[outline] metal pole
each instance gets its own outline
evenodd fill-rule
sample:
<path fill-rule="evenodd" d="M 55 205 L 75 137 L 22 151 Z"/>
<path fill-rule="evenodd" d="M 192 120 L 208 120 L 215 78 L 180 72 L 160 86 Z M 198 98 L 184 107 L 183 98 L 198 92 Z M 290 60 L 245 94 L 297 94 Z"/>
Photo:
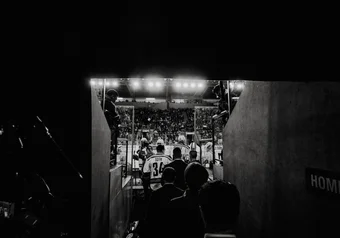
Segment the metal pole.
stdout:
<path fill-rule="evenodd" d="M 127 170 L 128 156 L 128 138 L 126 141 L 126 155 L 125 168 L 125 172 L 124 176 L 126 179 L 127 175 Z"/>
<path fill-rule="evenodd" d="M 227 89 L 228 97 L 227 95 L 228 99 L 227 97 L 228 101 L 228 118 L 230 118 L 231 112 L 231 107 L 230 102 L 231 104 L 230 88 L 230 82 L 231 81 L 227 80 Z"/>
<path fill-rule="evenodd" d="M 196 109 L 194 106 L 194 131 L 196 135 Z"/>
<path fill-rule="evenodd" d="M 117 163 L 117 157 L 118 147 L 117 149 L 118 145 L 118 131 L 119 133 L 118 123 L 115 122 L 116 126 L 115 131 L 115 160 L 114 165 L 118 164 Z"/>
<path fill-rule="evenodd" d="M 202 165 L 202 144 L 200 140 L 200 162 Z"/>
<path fill-rule="evenodd" d="M 106 78 L 104 78 L 103 80 L 103 84 L 102 99 L 102 106 L 104 113 L 105 111 L 105 98 L 106 84 Z"/>
<path fill-rule="evenodd" d="M 213 164 L 215 164 L 215 147 L 214 132 L 214 123 L 215 121 L 213 117 L 212 119 L 212 145 L 213 159 Z"/>

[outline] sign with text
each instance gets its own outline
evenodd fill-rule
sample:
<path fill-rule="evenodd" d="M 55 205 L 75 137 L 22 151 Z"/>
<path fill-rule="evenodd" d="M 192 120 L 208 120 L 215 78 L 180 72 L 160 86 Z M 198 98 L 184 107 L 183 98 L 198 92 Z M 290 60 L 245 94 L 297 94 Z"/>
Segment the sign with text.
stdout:
<path fill-rule="evenodd" d="M 306 182 L 307 190 L 319 194 L 325 194 L 333 196 L 339 196 L 340 198 L 340 173 L 335 171 L 330 171 L 312 168 L 306 168 Z"/>

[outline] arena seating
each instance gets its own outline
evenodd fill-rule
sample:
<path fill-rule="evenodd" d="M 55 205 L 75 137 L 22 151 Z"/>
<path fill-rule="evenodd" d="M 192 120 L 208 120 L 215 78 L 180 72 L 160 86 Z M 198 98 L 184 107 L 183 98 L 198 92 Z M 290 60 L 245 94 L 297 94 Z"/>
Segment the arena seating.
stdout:
<path fill-rule="evenodd" d="M 160 137 L 164 139 L 166 144 L 170 144 L 178 140 L 178 131 L 194 132 L 194 113 L 196 109 L 196 129 L 202 139 L 207 139 L 212 137 L 211 119 L 214 114 L 218 113 L 218 109 L 206 108 L 201 108 L 192 109 L 192 108 L 177 109 L 171 108 L 167 110 L 163 110 L 151 108 L 134 108 L 135 120 L 134 128 L 135 132 L 135 138 L 140 139 L 142 135 L 137 131 L 144 130 L 152 130 L 157 131 Z M 126 107 L 116 107 L 121 118 L 121 123 L 120 136 L 122 137 L 131 136 L 131 123 L 132 108 Z M 215 128 L 216 132 L 221 132 L 221 128 Z"/>

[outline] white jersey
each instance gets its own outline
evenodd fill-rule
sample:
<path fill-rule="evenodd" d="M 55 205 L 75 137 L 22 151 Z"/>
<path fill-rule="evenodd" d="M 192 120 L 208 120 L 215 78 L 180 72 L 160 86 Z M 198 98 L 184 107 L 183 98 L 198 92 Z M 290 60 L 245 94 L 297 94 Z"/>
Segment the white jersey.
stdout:
<path fill-rule="evenodd" d="M 199 156 L 200 152 L 200 147 L 194 142 L 192 142 L 189 146 L 190 148 L 190 152 L 192 150 L 196 151 Z"/>
<path fill-rule="evenodd" d="M 165 165 L 169 164 L 172 160 L 170 156 L 163 154 L 156 154 L 151 156 L 146 160 L 146 161 L 143 168 L 143 173 L 150 173 L 150 186 L 152 190 L 155 190 L 161 187 L 161 179 L 164 168 Z"/>
<path fill-rule="evenodd" d="M 212 151 L 209 151 L 205 153 L 205 158 L 208 162 L 212 162 L 213 158 L 213 156 Z"/>

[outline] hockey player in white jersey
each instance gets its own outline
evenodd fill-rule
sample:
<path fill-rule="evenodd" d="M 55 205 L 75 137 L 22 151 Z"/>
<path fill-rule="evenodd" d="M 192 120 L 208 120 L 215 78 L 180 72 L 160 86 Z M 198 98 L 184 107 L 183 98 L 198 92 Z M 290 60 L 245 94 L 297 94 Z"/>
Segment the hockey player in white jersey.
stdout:
<path fill-rule="evenodd" d="M 161 179 L 164 168 L 165 165 L 169 164 L 172 160 L 170 156 L 164 154 L 165 149 L 164 142 L 161 138 L 157 142 L 157 148 L 156 146 L 157 153 L 149 157 L 146 161 L 143 168 L 143 176 L 146 182 L 150 183 L 150 187 L 153 191 L 161 187 Z"/>
<path fill-rule="evenodd" d="M 153 155 L 152 148 L 153 147 L 149 146 L 149 143 L 146 138 L 142 138 L 141 140 L 141 144 L 140 148 L 137 152 L 137 155 L 136 160 L 140 161 L 139 162 L 139 165 L 141 173 L 142 173 L 144 162 L 145 164 L 146 159 L 152 155 Z"/>

